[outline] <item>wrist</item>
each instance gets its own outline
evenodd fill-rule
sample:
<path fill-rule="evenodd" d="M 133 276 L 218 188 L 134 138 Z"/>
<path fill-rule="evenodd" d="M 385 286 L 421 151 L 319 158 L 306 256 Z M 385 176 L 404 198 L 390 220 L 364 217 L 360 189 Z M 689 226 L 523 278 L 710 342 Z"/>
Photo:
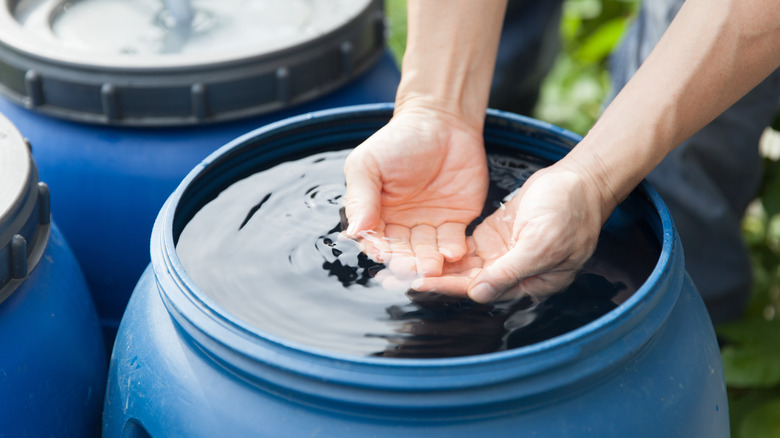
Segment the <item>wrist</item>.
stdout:
<path fill-rule="evenodd" d="M 472 132 L 481 137 L 487 107 L 465 108 L 461 102 L 449 98 L 414 92 L 412 92 L 397 95 L 394 112 L 394 118 L 405 117 L 409 116 L 435 123 L 440 123 L 452 128 L 465 129 Z"/>
<path fill-rule="evenodd" d="M 405 107 L 428 106 L 453 115 L 461 119 L 476 122 L 481 126 L 487 108 L 492 72 L 492 68 L 482 67 L 478 69 L 472 69 L 468 65 L 460 64 L 463 60 L 441 59 L 433 63 L 423 56 L 416 56 L 408 52 L 404 59 L 401 81 L 396 94 L 396 107 Z"/>
<path fill-rule="evenodd" d="M 574 175 L 578 185 L 583 190 L 579 191 L 589 204 L 598 206 L 602 226 L 606 221 L 612 212 L 622 200 L 622 197 L 614 191 L 607 170 L 600 161 L 597 156 L 591 156 L 586 160 L 570 154 L 557 163 L 556 165 Z"/>
<path fill-rule="evenodd" d="M 464 121 L 481 132 L 488 100 L 506 0 L 493 0 L 476 2 L 472 0 L 409 0 L 408 5 L 408 38 L 402 66 L 401 80 L 396 97 L 396 107 L 400 109 L 422 107 L 434 108 L 440 113 L 446 113 Z"/>

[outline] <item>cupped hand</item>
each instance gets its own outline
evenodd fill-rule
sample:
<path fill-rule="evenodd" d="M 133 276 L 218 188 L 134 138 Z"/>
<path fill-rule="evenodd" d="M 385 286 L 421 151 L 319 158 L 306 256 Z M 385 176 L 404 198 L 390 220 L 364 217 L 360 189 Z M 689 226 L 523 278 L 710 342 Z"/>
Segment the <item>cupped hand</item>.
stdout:
<path fill-rule="evenodd" d="M 487 218 L 473 231 L 474 251 L 469 263 L 445 267 L 445 276 L 417 279 L 410 285 L 417 291 L 433 291 L 453 295 L 467 296 L 478 302 L 488 302 L 498 299 L 507 299 L 528 295 L 536 298 L 562 290 L 571 283 L 595 250 L 601 228 L 611 210 L 603 207 L 601 191 L 591 179 L 562 164 L 556 164 L 533 174 L 512 199 Z"/>
<path fill-rule="evenodd" d="M 384 262 L 393 273 L 401 277 L 434 276 L 441 275 L 444 261 L 455 262 L 467 252 L 465 230 L 468 224 L 480 214 L 485 200 L 488 184 L 488 172 L 481 129 L 452 115 L 432 110 L 416 109 L 396 112 L 390 122 L 350 153 L 344 166 L 347 186 L 344 204 L 349 225 L 346 234 L 360 238 L 368 253 L 378 260 Z"/>

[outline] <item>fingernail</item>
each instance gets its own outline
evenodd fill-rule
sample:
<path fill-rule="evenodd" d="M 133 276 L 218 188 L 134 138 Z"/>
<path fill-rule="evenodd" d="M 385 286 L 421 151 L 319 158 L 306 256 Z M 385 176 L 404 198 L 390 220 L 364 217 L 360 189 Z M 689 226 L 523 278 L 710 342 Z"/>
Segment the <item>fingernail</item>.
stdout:
<path fill-rule="evenodd" d="M 438 250 L 440 254 L 442 254 L 445 258 L 450 259 L 454 258 L 453 257 L 453 253 L 449 249 L 441 247 L 440 246 Z"/>
<path fill-rule="evenodd" d="M 424 283 L 424 279 L 416 279 L 410 284 L 410 288 L 415 290 L 419 290 L 420 287 L 421 289 Z"/>
<path fill-rule="evenodd" d="M 471 299 L 477 302 L 483 303 L 487 303 L 491 301 L 496 297 L 497 293 L 495 289 L 487 283 L 480 283 L 473 288 L 470 294 Z"/>

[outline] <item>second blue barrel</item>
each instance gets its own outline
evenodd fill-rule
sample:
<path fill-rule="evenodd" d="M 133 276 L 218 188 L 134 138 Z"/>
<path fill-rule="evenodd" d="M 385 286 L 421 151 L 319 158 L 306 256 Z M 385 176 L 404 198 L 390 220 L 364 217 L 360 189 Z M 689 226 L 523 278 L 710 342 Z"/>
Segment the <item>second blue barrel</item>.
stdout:
<path fill-rule="evenodd" d="M 400 74 L 385 47 L 383 6 L 380 0 L 296 1 L 143 1 L 81 0 L 63 6 L 61 1 L 22 2 L 3 0 L 0 17 L 0 110 L 28 136 L 41 174 L 53 190 L 53 210 L 82 267 L 94 299 L 109 348 L 130 294 L 149 259 L 147 240 L 154 218 L 168 195 L 193 166 L 220 145 L 259 126 L 300 113 L 337 106 L 393 100 Z M 166 4 L 192 5 L 191 20 L 183 27 Z"/>
<path fill-rule="evenodd" d="M 338 343 L 334 349 L 318 341 L 340 333 L 310 328 L 325 312 L 340 330 L 341 300 L 368 302 L 391 292 L 363 287 L 371 282 L 373 268 L 358 250 L 354 255 L 360 263 L 352 269 L 342 263 L 348 251 L 337 242 L 339 196 L 344 184 L 316 185 L 289 204 L 304 204 L 319 219 L 303 221 L 294 213 L 280 214 L 278 224 L 261 215 L 285 202 L 282 179 L 303 180 L 328 160 L 321 153 L 340 153 L 362 142 L 391 119 L 392 105 L 376 105 L 333 109 L 284 120 L 244 135 L 209 156 L 186 177 L 161 209 L 151 236 L 151 263 L 137 284 L 121 324 L 111 360 L 104 412 L 103 436 L 280 436 L 471 437 L 475 436 L 648 437 L 729 437 L 728 405 L 718 345 L 706 309 L 684 268 L 683 250 L 668 211 L 655 191 L 644 182 L 612 214 L 601 235 L 612 240 L 610 258 L 617 261 L 619 281 L 605 282 L 585 273 L 574 282 L 580 286 L 576 294 L 562 292 L 542 303 L 558 302 L 563 306 L 546 310 L 566 320 L 567 303 L 581 302 L 583 310 L 593 309 L 590 301 L 582 302 L 582 293 L 592 297 L 606 294 L 611 304 L 592 319 L 569 327 L 553 323 L 548 337 L 525 336 L 547 314 L 517 313 L 502 319 L 500 303 L 487 309 L 465 300 L 430 302 L 418 295 L 402 304 L 381 308 L 377 316 L 354 315 L 369 324 L 383 318 L 394 326 L 392 334 L 380 335 L 370 326 L 351 343 Z M 185 267 L 182 246 L 188 229 L 211 204 L 225 198 L 229 206 L 250 192 L 280 184 L 269 196 L 253 196 L 246 218 L 239 216 L 233 231 L 269 232 L 281 239 L 297 239 L 293 226 L 325 229 L 301 249 L 322 255 L 311 264 L 298 252 L 283 253 L 279 265 L 273 265 L 274 247 L 254 246 L 251 261 L 240 255 L 248 235 L 224 245 L 219 258 L 228 261 L 214 277 L 229 294 L 241 288 L 240 275 L 265 268 L 266 278 L 251 284 L 250 294 L 231 304 L 209 290 L 200 272 Z M 580 138 L 554 126 L 519 116 L 490 111 L 483 134 L 488 151 L 509 154 L 502 167 L 522 174 L 534 170 L 511 157 L 526 157 L 532 162 L 550 164 L 564 155 Z M 198 249 L 222 244 L 217 226 L 189 237 Z M 462 323 L 437 334 L 438 316 L 455 312 L 465 316 Z M 289 306 L 272 307 L 277 297 L 297 297 L 302 290 L 310 298 Z M 438 356 L 443 343 L 465 348 L 466 355 Z M 382 346 L 375 354 L 356 353 L 354 346 L 367 342 Z M 248 178 L 260 172 L 277 172 L 263 182 Z M 303 159 L 311 171 L 284 166 Z M 245 181 L 235 199 L 227 189 Z M 604 268 L 593 262 L 585 270 L 594 273 Z M 334 294 L 324 284 L 341 283 Z M 303 272 L 291 276 L 282 265 Z M 434 315 L 420 323 L 419 315 Z M 309 271 L 319 280 L 306 280 Z"/>
<path fill-rule="evenodd" d="M 0 116 L 0 437 L 98 437 L 107 368 L 105 351 L 96 312 L 83 276 L 72 252 L 56 225 L 51 221 L 48 186 L 39 181 L 36 166 L 20 133 L 6 118 Z"/>

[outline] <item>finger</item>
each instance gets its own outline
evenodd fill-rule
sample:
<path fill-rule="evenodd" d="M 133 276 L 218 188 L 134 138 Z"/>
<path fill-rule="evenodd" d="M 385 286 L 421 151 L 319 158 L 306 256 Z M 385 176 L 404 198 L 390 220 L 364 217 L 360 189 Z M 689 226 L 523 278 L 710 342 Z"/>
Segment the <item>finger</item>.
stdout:
<path fill-rule="evenodd" d="M 476 277 L 468 288 L 468 296 L 476 302 L 485 303 L 493 301 L 505 292 L 517 286 L 524 280 L 542 272 L 541 268 L 537 266 L 534 260 L 529 260 L 529 255 L 524 249 L 516 246 L 504 255 L 498 258 L 490 265 L 484 268 Z"/>
<path fill-rule="evenodd" d="M 337 237 L 340 242 L 356 242 L 360 251 L 366 254 L 373 260 L 381 263 L 381 255 L 387 249 L 384 243 L 384 225 L 380 220 L 380 224 L 376 230 L 368 230 L 359 232 L 356 236 L 350 236 L 344 231 L 339 232 Z"/>
<path fill-rule="evenodd" d="M 483 260 L 494 260 L 504 255 L 510 250 L 507 239 L 505 237 L 506 233 L 501 230 L 496 229 L 496 224 L 491 220 L 487 220 L 475 228 L 473 235 L 474 240 L 479 242 L 477 253 Z"/>
<path fill-rule="evenodd" d="M 466 272 L 475 272 L 472 277 L 476 276 L 476 270 L 481 269 L 484 264 L 483 259 L 474 255 L 467 255 L 458 261 L 453 263 L 445 263 L 443 268 L 442 275 L 445 276 L 464 276 Z"/>
<path fill-rule="evenodd" d="M 467 253 L 468 249 L 466 241 L 466 225 L 460 223 L 448 222 L 437 227 L 437 232 L 438 250 L 444 257 L 447 262 L 454 262 L 460 259 Z"/>
<path fill-rule="evenodd" d="M 433 291 L 440 289 L 445 291 L 449 290 L 449 294 L 465 295 L 465 288 L 481 270 L 484 264 L 484 260 L 480 257 L 476 255 L 476 245 L 473 238 L 467 238 L 468 250 L 467 254 L 459 260 L 451 263 L 445 262 L 443 268 L 442 277 L 430 277 L 416 280 L 415 285 L 421 288 L 421 291 Z"/>
<path fill-rule="evenodd" d="M 381 193 L 382 189 L 381 176 L 377 172 L 378 166 L 364 154 L 356 149 L 348 157 L 344 167 L 346 182 L 346 191 L 344 199 L 345 212 L 348 224 L 346 233 L 351 236 L 356 236 L 361 231 L 373 229 L 380 222 L 381 208 Z"/>
<path fill-rule="evenodd" d="M 543 261 L 539 261 L 545 259 L 538 254 L 534 254 L 524 248 L 515 247 L 477 275 L 468 289 L 468 295 L 475 301 L 483 303 L 489 302 L 501 297 L 509 291 L 519 294 L 529 295 L 537 298 L 555 293 L 568 286 L 573 280 L 580 267 L 572 265 L 567 259 L 553 266 Z"/>
<path fill-rule="evenodd" d="M 411 228 L 411 247 L 414 253 L 417 273 L 422 276 L 439 276 L 442 272 L 444 260 L 444 256 L 439 252 L 439 248 L 437 242 L 437 230 L 433 226 L 427 225 L 419 225 Z"/>
<path fill-rule="evenodd" d="M 411 279 L 404 279 L 396 277 L 389 269 L 383 269 L 374 276 L 374 279 L 380 283 L 385 290 L 397 292 L 404 292 L 410 289 Z"/>
<path fill-rule="evenodd" d="M 389 252 L 384 263 L 394 276 L 401 278 L 412 278 L 416 276 L 416 265 L 410 241 L 411 231 L 408 227 L 393 224 L 385 226 L 386 241 L 389 247 Z"/>
<path fill-rule="evenodd" d="M 526 291 L 523 286 L 523 281 L 517 285 L 502 293 L 495 299 L 492 301 L 506 301 L 518 299 L 525 297 L 530 295 Z M 535 298 L 532 295 L 531 298 Z"/>
<path fill-rule="evenodd" d="M 383 263 L 390 258 L 390 248 L 388 241 L 383 232 L 377 232 L 370 230 L 358 232 L 359 241 L 362 246 L 361 250 L 369 256 L 373 260 L 380 263 Z"/>
<path fill-rule="evenodd" d="M 411 289 L 421 292 L 434 292 L 446 295 L 462 297 L 467 297 L 467 287 L 473 278 L 466 276 L 461 277 L 457 276 L 444 276 L 442 277 L 425 277 L 417 279 L 411 283 Z"/>

